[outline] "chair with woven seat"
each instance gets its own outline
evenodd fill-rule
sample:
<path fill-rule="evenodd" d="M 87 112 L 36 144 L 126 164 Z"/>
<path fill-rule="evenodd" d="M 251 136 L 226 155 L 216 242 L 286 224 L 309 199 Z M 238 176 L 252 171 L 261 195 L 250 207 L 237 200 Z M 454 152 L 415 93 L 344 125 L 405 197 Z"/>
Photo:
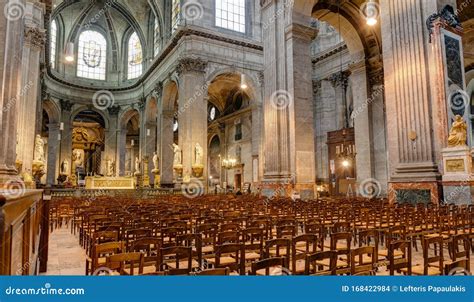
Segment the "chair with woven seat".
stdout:
<path fill-rule="evenodd" d="M 364 246 L 351 250 L 350 256 L 351 270 L 350 272 L 352 276 L 367 275 L 374 275 L 376 267 L 375 265 L 376 261 L 376 257 L 375 248 L 372 246 Z"/>
<path fill-rule="evenodd" d="M 248 275 L 289 275 L 288 267 L 286 265 L 286 259 L 283 257 L 272 257 L 274 258 L 269 258 L 253 262 L 251 266 L 251 270 Z M 260 271 L 264 271 L 263 273 Z"/>
<path fill-rule="evenodd" d="M 341 233 L 333 233 L 330 235 L 331 239 L 330 244 L 330 250 L 336 251 L 338 255 L 336 265 L 337 269 L 336 274 L 345 274 L 350 273 L 351 266 L 350 261 L 351 246 L 352 234 L 348 232 L 343 232 Z M 328 263 L 325 264 L 328 265 Z"/>
<path fill-rule="evenodd" d="M 291 248 L 291 240 L 286 238 L 277 238 L 275 239 L 267 240 L 265 243 L 265 258 L 278 257 L 284 257 L 286 260 L 286 267 L 289 267 L 290 262 Z"/>
<path fill-rule="evenodd" d="M 336 271 L 337 253 L 336 251 L 320 251 L 322 252 L 317 252 L 313 254 L 306 256 L 305 265 L 305 275 L 319 276 L 326 275 L 336 275 Z M 320 263 L 329 263 L 325 266 Z"/>
<path fill-rule="evenodd" d="M 159 258 L 161 240 L 157 238 L 151 237 L 146 237 L 144 238 L 140 238 L 130 243 L 129 252 L 140 252 L 144 254 L 144 274 L 154 273 L 159 271 L 160 261 L 160 256 Z"/>
<path fill-rule="evenodd" d="M 470 271 L 470 252 L 471 248 L 469 239 L 467 234 L 458 234 L 450 237 L 449 247 L 449 251 L 451 262 L 455 262 L 459 260 L 466 260 L 467 271 Z M 445 265 L 450 264 L 450 262 L 446 262 Z"/>
<path fill-rule="evenodd" d="M 185 275 L 189 274 L 192 270 L 193 266 L 192 259 L 192 247 L 176 246 L 171 247 L 165 247 L 160 249 L 160 253 L 159 257 L 160 267 L 159 266 L 160 271 L 168 271 L 168 274 L 177 275 Z"/>
<path fill-rule="evenodd" d="M 177 240 L 177 245 L 180 246 L 191 247 L 192 249 L 192 255 L 193 259 L 192 264 L 193 269 L 199 268 L 203 265 L 202 244 L 202 235 L 199 233 L 190 233 L 186 234 L 178 235 Z"/>
<path fill-rule="evenodd" d="M 262 259 L 264 257 L 264 253 L 263 246 L 265 238 L 265 234 L 263 229 L 258 227 L 250 227 L 243 230 L 242 241 L 245 245 L 245 257 L 246 261 L 254 261 Z"/>
<path fill-rule="evenodd" d="M 225 244 L 216 246 L 215 257 L 214 259 L 209 259 L 208 262 L 212 264 L 216 268 L 229 268 L 231 272 L 235 272 L 241 275 L 245 275 L 245 245 L 237 243 L 227 243 Z"/>
<path fill-rule="evenodd" d="M 318 242 L 318 237 L 314 234 L 304 234 L 297 236 L 292 239 L 292 250 L 291 259 L 292 265 L 291 269 L 293 274 L 304 274 L 305 270 L 305 266 L 306 256 L 310 254 L 314 254 L 317 250 Z"/>
<path fill-rule="evenodd" d="M 397 241 L 391 241 L 388 252 L 388 267 L 391 276 L 395 275 L 395 272 L 401 272 L 402 268 L 406 275 L 412 275 L 412 246 L 410 241 L 404 240 Z"/>
<path fill-rule="evenodd" d="M 121 242 L 109 242 L 95 245 L 91 247 L 91 256 L 86 258 L 86 263 L 85 274 L 90 275 L 94 273 L 97 269 L 106 264 L 106 257 L 114 254 L 121 253 L 125 252 L 125 243 L 120 241 Z"/>
<path fill-rule="evenodd" d="M 132 252 L 128 253 L 123 253 L 111 255 L 106 257 L 106 267 L 112 270 L 117 271 L 121 275 L 128 275 L 143 274 L 144 262 L 144 257 L 143 253 L 137 252 Z M 139 271 L 135 271 L 136 268 Z"/>
<path fill-rule="evenodd" d="M 443 254 L 443 243 L 444 241 L 442 236 L 437 236 L 439 237 L 422 238 L 423 256 L 423 263 L 421 266 L 420 264 L 412 266 L 411 270 L 413 275 L 431 275 L 429 276 L 438 275 L 442 275 L 444 271 L 444 267 L 443 265 L 444 261 Z M 408 269 L 401 269 L 402 272 L 406 272 Z"/>
<path fill-rule="evenodd" d="M 450 263 L 445 265 L 444 271 L 444 275 L 466 275 L 470 274 L 469 266 L 468 261 L 467 259 L 462 259 Z"/>

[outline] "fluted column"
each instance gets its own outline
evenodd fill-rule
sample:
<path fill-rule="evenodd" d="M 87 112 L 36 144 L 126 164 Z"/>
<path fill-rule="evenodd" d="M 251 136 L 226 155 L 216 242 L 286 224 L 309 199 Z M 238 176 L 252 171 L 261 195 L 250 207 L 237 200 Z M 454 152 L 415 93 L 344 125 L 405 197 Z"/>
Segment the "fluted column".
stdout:
<path fill-rule="evenodd" d="M 23 172 L 31 171 L 33 158 L 36 120 L 37 103 L 39 99 L 38 90 L 40 75 L 40 55 L 45 42 L 45 31 L 43 28 L 43 23 L 44 5 L 38 2 L 27 2 L 25 18 L 25 36 L 22 59 L 22 82 L 19 101 L 18 111 L 18 128 L 17 151 L 17 159 L 22 162 Z"/>
<path fill-rule="evenodd" d="M 60 142 L 59 138 L 60 138 L 60 123 L 56 123 L 52 124 L 48 124 L 48 149 L 47 170 L 46 185 L 53 185 L 56 183 L 56 179 L 57 167 L 59 166 L 58 161 L 59 148 Z"/>
<path fill-rule="evenodd" d="M 61 164 L 64 160 L 68 160 L 71 165 L 72 169 L 72 135 L 73 127 L 71 119 L 71 114 L 73 103 L 69 101 L 64 100 L 60 100 L 61 114 L 61 122 L 63 125 L 62 135 L 60 143 L 60 159 L 59 161 Z M 76 172 L 71 170 L 71 175 Z"/>
<path fill-rule="evenodd" d="M 11 180 L 17 179 L 16 175 L 17 173 L 15 165 L 16 155 L 17 115 L 18 100 L 21 89 L 21 69 L 19 65 L 22 59 L 22 43 L 24 35 L 24 25 L 22 17 L 17 17 L 18 9 L 13 8 L 19 5 L 25 7 L 25 1 L 21 0 L 0 0 L 0 7 L 4 8 L 4 14 L 0 19 L 0 41 L 2 41 L 0 48 L 0 109 L 0 144 L 0 187 L 6 184 Z"/>
<path fill-rule="evenodd" d="M 184 182 L 192 178 L 192 167 L 195 163 L 195 147 L 197 143 L 202 147 L 203 151 L 202 157 L 202 162 L 204 169 L 202 179 L 207 180 L 207 131 L 202 131 L 207 128 L 207 103 L 204 97 L 207 93 L 208 85 L 205 81 L 204 73 L 208 63 L 200 59 L 188 58 L 183 58 L 178 63 L 177 71 L 180 76 L 178 113 L 179 131 L 179 143 L 182 150 L 183 178 Z"/>
<path fill-rule="evenodd" d="M 173 185 L 173 167 L 174 155 L 172 146 L 173 144 L 173 135 L 174 111 L 163 111 L 161 115 L 161 129 L 160 134 L 161 138 L 160 149 L 160 168 L 161 176 L 160 181 L 162 187 L 169 187 Z"/>
<path fill-rule="evenodd" d="M 346 95 L 348 83 L 349 72 L 337 72 L 329 77 L 328 79 L 331 83 L 335 91 L 336 111 L 336 129 L 348 128 L 347 104 Z"/>
<path fill-rule="evenodd" d="M 107 108 L 109 115 L 109 128 L 105 130 L 105 146 L 104 150 L 105 156 L 101 158 L 103 163 L 104 163 L 108 157 L 110 160 L 115 162 L 115 176 L 119 176 L 119 168 L 117 164 L 119 162 L 119 158 L 117 150 L 118 146 L 118 138 L 117 134 L 119 126 L 118 117 L 120 110 L 120 106 L 115 106 Z M 106 172 L 106 168 L 105 164 L 102 164 L 102 172 L 105 176 Z"/>

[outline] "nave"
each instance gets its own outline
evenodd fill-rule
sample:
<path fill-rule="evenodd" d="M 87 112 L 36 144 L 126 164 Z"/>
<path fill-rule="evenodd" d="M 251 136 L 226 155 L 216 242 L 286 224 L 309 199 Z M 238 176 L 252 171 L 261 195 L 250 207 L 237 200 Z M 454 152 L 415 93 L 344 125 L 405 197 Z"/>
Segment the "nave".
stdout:
<path fill-rule="evenodd" d="M 389 204 L 385 201 L 361 199 L 353 200 L 319 199 L 305 202 L 279 198 L 272 200 L 250 196 L 204 196 L 189 200 L 180 196 L 165 196 L 154 199 L 119 198 L 101 197 L 91 201 L 72 198 L 52 201 L 50 209 L 50 251 L 47 274 L 57 275 L 302 275 L 451 275 L 469 271 L 473 258 L 474 206 Z"/>

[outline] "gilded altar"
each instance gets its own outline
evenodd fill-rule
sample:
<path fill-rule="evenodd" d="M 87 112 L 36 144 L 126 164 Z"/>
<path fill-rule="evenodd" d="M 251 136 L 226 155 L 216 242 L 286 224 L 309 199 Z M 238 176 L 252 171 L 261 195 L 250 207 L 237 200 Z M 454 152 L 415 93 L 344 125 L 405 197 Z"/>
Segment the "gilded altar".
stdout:
<path fill-rule="evenodd" d="M 86 189 L 136 189 L 136 183 L 135 178 L 131 177 L 102 177 L 90 176 L 85 178 Z"/>

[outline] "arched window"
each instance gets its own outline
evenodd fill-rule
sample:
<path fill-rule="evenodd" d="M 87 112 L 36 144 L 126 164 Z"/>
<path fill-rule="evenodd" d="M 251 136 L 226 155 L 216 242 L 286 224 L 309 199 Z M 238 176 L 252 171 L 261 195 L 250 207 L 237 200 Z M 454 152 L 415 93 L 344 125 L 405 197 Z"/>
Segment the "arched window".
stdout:
<path fill-rule="evenodd" d="M 217 27 L 221 27 L 227 29 L 243 33 L 247 32 L 246 31 L 246 23 L 245 0 L 216 0 L 215 22 Z"/>
<path fill-rule="evenodd" d="M 156 17 L 155 16 L 154 25 L 154 56 L 157 56 L 160 50 L 161 45 L 160 44 L 161 34 L 158 21 Z"/>
<path fill-rule="evenodd" d="M 128 45 L 128 60 L 127 79 L 133 79 L 139 77 L 142 73 L 142 50 L 141 43 L 135 31 L 129 38 Z"/>
<path fill-rule="evenodd" d="M 172 3 L 172 32 L 173 34 L 178 27 L 180 22 L 180 10 L 181 12 L 180 0 L 173 0 Z"/>
<path fill-rule="evenodd" d="M 56 68 L 56 56 L 57 36 L 57 25 L 55 20 L 54 19 L 51 23 L 50 28 L 50 60 L 51 68 L 54 69 Z"/>
<path fill-rule="evenodd" d="M 106 64 L 107 42 L 103 35 L 96 31 L 87 30 L 82 32 L 79 37 L 77 67 L 77 76 L 90 79 L 102 80 L 106 80 Z"/>

